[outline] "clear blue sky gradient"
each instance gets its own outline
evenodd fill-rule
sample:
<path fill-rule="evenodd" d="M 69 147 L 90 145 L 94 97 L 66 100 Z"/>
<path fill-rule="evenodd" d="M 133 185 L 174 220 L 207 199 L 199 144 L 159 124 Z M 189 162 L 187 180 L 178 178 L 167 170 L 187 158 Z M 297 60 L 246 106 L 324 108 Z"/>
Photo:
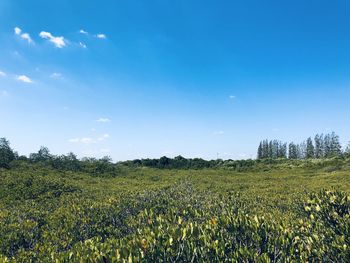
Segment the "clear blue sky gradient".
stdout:
<path fill-rule="evenodd" d="M 78 0 L 0 0 L 0 89 L 0 137 L 7 137 L 15 149 L 24 154 L 36 151 L 43 144 L 55 154 L 74 152 L 81 157 L 110 155 L 115 160 L 179 155 L 212 159 L 216 157 L 238 159 L 255 157 L 258 141 L 267 138 L 298 142 L 310 135 L 334 130 L 341 138 L 344 145 L 350 138 L 350 1 L 296 0 L 292 1 L 252 0 L 237 1 L 145 0 L 112 1 Z M 38 35 L 43 31 L 50 32 L 54 37 L 63 36 L 67 46 L 60 48 Z M 29 33 L 33 44 L 13 32 L 17 26 L 25 33 Z M 31 79 L 32 83 L 26 83 L 17 79 L 23 75 Z M 106 39 L 96 38 L 96 34 L 105 34 Z M 109 119 L 109 122 L 98 122 L 99 118 Z M 78 30 L 84 30 L 89 34 L 81 34 Z"/>

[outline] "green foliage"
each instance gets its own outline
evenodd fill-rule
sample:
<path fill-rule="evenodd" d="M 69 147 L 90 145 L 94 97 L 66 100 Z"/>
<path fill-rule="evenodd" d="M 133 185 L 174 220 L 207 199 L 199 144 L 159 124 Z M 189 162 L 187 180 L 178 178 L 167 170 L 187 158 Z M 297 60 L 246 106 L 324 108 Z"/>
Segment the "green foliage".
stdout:
<path fill-rule="evenodd" d="M 8 168 L 10 164 L 15 158 L 16 156 L 12 149 L 10 148 L 10 144 L 8 140 L 5 139 L 7 138 L 0 138 L 0 168 Z"/>
<path fill-rule="evenodd" d="M 149 159 L 115 164 L 108 158 L 78 160 L 74 154 L 52 156 L 46 148 L 42 148 L 28 159 L 22 157 L 11 161 L 5 169 L 0 169 L 0 262 L 196 262 L 345 262 L 350 256 L 349 248 L 350 244 L 350 197 L 346 191 L 319 191 L 323 188 L 350 189 L 349 159 L 339 157 L 323 160 L 319 159 L 297 160 L 276 159 L 209 161 L 198 159 L 186 159 L 180 156 L 173 158 Z"/>
<path fill-rule="evenodd" d="M 82 259 L 87 262 L 124 262 L 128 261 L 137 262 L 200 262 L 220 262 L 224 261 L 239 262 L 269 262 L 316 261 L 337 262 L 346 260 L 349 256 L 349 241 L 347 237 L 349 226 L 349 203 L 339 202 L 343 207 L 331 208 L 343 212 L 337 215 L 337 221 L 325 217 L 326 213 L 320 213 L 316 217 L 312 214 L 289 223 L 285 223 L 281 220 L 277 220 L 267 215 L 259 215 L 249 214 L 244 205 L 237 201 L 238 195 L 229 195 L 225 197 L 215 197 L 216 202 L 210 199 L 197 203 L 198 198 L 204 198 L 200 194 L 190 191 L 193 196 L 189 199 L 186 194 L 188 189 L 176 188 L 176 197 L 172 191 L 167 195 L 160 195 L 159 199 L 165 206 L 158 206 L 143 210 L 131 224 L 137 226 L 135 232 L 120 239 L 111 238 L 104 241 L 99 237 L 80 242 L 68 251 L 52 255 L 55 260 L 67 262 L 78 262 Z M 333 207 L 334 195 L 323 197 L 322 193 L 317 202 L 312 202 L 315 206 L 314 210 L 315 214 L 321 211 L 318 207 L 318 202 L 323 203 L 323 207 Z M 340 200 L 349 199 L 343 192 L 336 195 Z M 335 226 L 335 232 L 322 222 Z M 305 206 L 305 210 L 309 212 L 309 206 Z M 173 202 L 175 196 L 179 203 Z M 338 228 L 339 224 L 343 227 Z M 183 207 L 186 202 L 187 206 Z"/>
<path fill-rule="evenodd" d="M 80 190 L 75 187 L 66 184 L 63 179 L 55 178 L 47 178 L 47 176 L 33 173 L 17 173 L 18 177 L 6 174 L 0 176 L 0 200 L 8 202 L 22 201 L 27 200 L 44 199 L 48 199 L 60 197 L 64 193 L 70 193 L 75 192 Z"/>
<path fill-rule="evenodd" d="M 338 182 L 346 189 L 350 184 L 346 171 L 339 171 L 331 175 L 316 169 L 314 164 L 299 169 L 295 162 L 293 170 L 284 170 L 274 162 L 275 172 L 236 173 L 229 170 L 158 170 L 138 168 L 118 177 L 96 177 L 89 173 L 58 172 L 40 165 L 32 165 L 0 172 L 0 262 L 206 262 L 344 262 L 349 258 L 350 214 L 350 195 L 340 191 L 312 191 L 320 188 L 320 182 L 328 186 Z M 301 184 L 308 188 L 307 193 L 300 189 Z M 261 161 L 260 165 L 266 166 L 268 161 Z"/>

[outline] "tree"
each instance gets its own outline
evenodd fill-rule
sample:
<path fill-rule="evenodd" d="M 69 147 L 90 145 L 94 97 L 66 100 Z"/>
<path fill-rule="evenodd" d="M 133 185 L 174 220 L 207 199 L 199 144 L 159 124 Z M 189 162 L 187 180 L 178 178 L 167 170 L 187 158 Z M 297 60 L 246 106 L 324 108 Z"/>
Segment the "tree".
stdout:
<path fill-rule="evenodd" d="M 171 160 L 167 157 L 165 156 L 164 156 L 160 158 L 158 163 L 158 167 L 161 168 L 168 168 L 169 165 Z"/>
<path fill-rule="evenodd" d="M 106 163 L 111 164 L 113 160 L 112 159 L 111 157 L 107 155 L 108 156 L 104 156 L 99 160 L 102 162 Z"/>
<path fill-rule="evenodd" d="M 49 149 L 47 147 L 41 146 L 38 152 L 36 153 L 31 153 L 29 159 L 33 162 L 43 162 L 51 160 L 53 156 L 50 153 Z"/>
<path fill-rule="evenodd" d="M 173 168 L 187 168 L 188 166 L 188 160 L 180 155 L 178 156 L 176 156 L 173 160 Z"/>
<path fill-rule="evenodd" d="M 308 159 L 311 159 L 315 157 L 315 150 L 312 139 L 311 138 L 310 136 L 307 140 L 306 145 L 306 156 L 304 156 Z"/>
<path fill-rule="evenodd" d="M 260 142 L 257 153 L 257 159 L 263 159 L 263 149 L 262 142 Z"/>
<path fill-rule="evenodd" d="M 287 143 L 282 143 L 280 147 L 279 148 L 279 156 L 277 157 L 282 158 L 286 159 L 287 157 Z"/>
<path fill-rule="evenodd" d="M 291 142 L 288 147 L 288 158 L 291 159 L 298 159 L 298 148 L 296 144 L 292 142 Z"/>
<path fill-rule="evenodd" d="M 258 159 L 264 159 L 269 158 L 269 144 L 268 140 L 262 140 L 264 141 L 260 142 L 258 149 Z"/>
<path fill-rule="evenodd" d="M 297 146 L 297 151 L 298 159 L 305 159 L 306 157 L 306 143 L 305 141 L 303 142 L 298 145 Z"/>
<path fill-rule="evenodd" d="M 349 142 L 346 148 L 344 153 L 348 156 L 350 156 L 350 142 Z"/>
<path fill-rule="evenodd" d="M 324 138 L 324 156 L 322 157 L 327 158 L 331 157 L 331 139 L 330 134 L 326 134 Z"/>
<path fill-rule="evenodd" d="M 5 138 L 0 138 L 0 168 L 9 168 L 9 165 L 11 161 L 15 160 L 15 154 L 13 150 L 11 149 L 9 141 Z"/>
<path fill-rule="evenodd" d="M 319 135 L 320 134 L 317 134 L 314 139 L 315 141 L 315 158 L 319 159 L 324 157 L 324 141 L 323 134 Z"/>
<path fill-rule="evenodd" d="M 271 140 L 268 144 L 268 158 L 273 158 L 273 143 Z"/>
<path fill-rule="evenodd" d="M 257 159 L 264 159 L 271 158 L 269 159 L 283 158 L 287 158 L 287 143 L 282 143 L 281 141 L 275 140 L 267 141 L 269 140 L 264 140 L 259 143 L 259 146 L 257 152 Z"/>
<path fill-rule="evenodd" d="M 334 133 L 336 132 L 332 132 L 330 135 L 330 156 L 332 157 L 336 157 L 341 156 L 342 153 L 341 146 L 339 139 L 339 136 Z"/>
<path fill-rule="evenodd" d="M 273 140 L 272 143 L 272 147 L 271 151 L 272 155 L 271 153 L 271 158 L 275 159 L 278 158 L 279 149 L 280 145 L 280 142 L 276 140 Z"/>
<path fill-rule="evenodd" d="M 269 157 L 269 145 L 268 140 L 264 140 L 263 143 L 263 159 L 265 159 Z"/>
<path fill-rule="evenodd" d="M 62 170 L 77 171 L 81 170 L 81 164 L 77 157 L 74 153 L 71 152 L 66 155 L 54 156 L 53 156 L 51 160 L 51 165 L 56 169 Z"/>

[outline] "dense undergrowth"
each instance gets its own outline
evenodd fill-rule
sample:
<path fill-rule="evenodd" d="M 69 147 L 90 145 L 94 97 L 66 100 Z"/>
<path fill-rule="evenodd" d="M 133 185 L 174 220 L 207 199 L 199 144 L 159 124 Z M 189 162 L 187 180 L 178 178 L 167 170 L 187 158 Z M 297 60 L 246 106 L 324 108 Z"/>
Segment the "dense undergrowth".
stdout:
<path fill-rule="evenodd" d="M 349 174 L 345 163 L 333 171 L 332 164 L 318 164 L 317 169 L 306 165 L 291 168 L 276 166 L 272 171 L 270 165 L 262 172 L 238 172 L 225 169 L 197 170 L 157 170 L 145 168 L 126 170 L 117 177 L 97 177 L 90 174 L 59 171 L 35 165 L 0 171 L 0 262 L 175 262 L 226 262 L 346 262 L 350 257 L 350 198 L 348 194 Z M 333 188 L 341 188 L 346 191 L 338 191 Z"/>

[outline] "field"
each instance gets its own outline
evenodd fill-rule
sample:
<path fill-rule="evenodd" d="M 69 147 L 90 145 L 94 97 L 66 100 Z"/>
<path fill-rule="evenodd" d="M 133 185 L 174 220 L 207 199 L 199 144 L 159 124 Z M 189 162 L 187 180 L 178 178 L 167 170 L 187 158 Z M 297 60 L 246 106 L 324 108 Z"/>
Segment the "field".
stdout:
<path fill-rule="evenodd" d="M 82 172 L 60 171 L 47 167 L 29 164 L 6 170 L 0 170 L 0 261 L 32 262 L 147 262 L 198 262 L 207 261 L 276 262 L 306 261 L 345 262 L 350 258 L 350 221 L 349 217 L 350 201 L 350 171 L 347 160 L 340 166 L 325 167 L 321 166 L 313 167 L 288 165 L 238 171 L 227 168 L 203 169 L 162 169 L 122 167 L 117 176 L 95 176 Z"/>

